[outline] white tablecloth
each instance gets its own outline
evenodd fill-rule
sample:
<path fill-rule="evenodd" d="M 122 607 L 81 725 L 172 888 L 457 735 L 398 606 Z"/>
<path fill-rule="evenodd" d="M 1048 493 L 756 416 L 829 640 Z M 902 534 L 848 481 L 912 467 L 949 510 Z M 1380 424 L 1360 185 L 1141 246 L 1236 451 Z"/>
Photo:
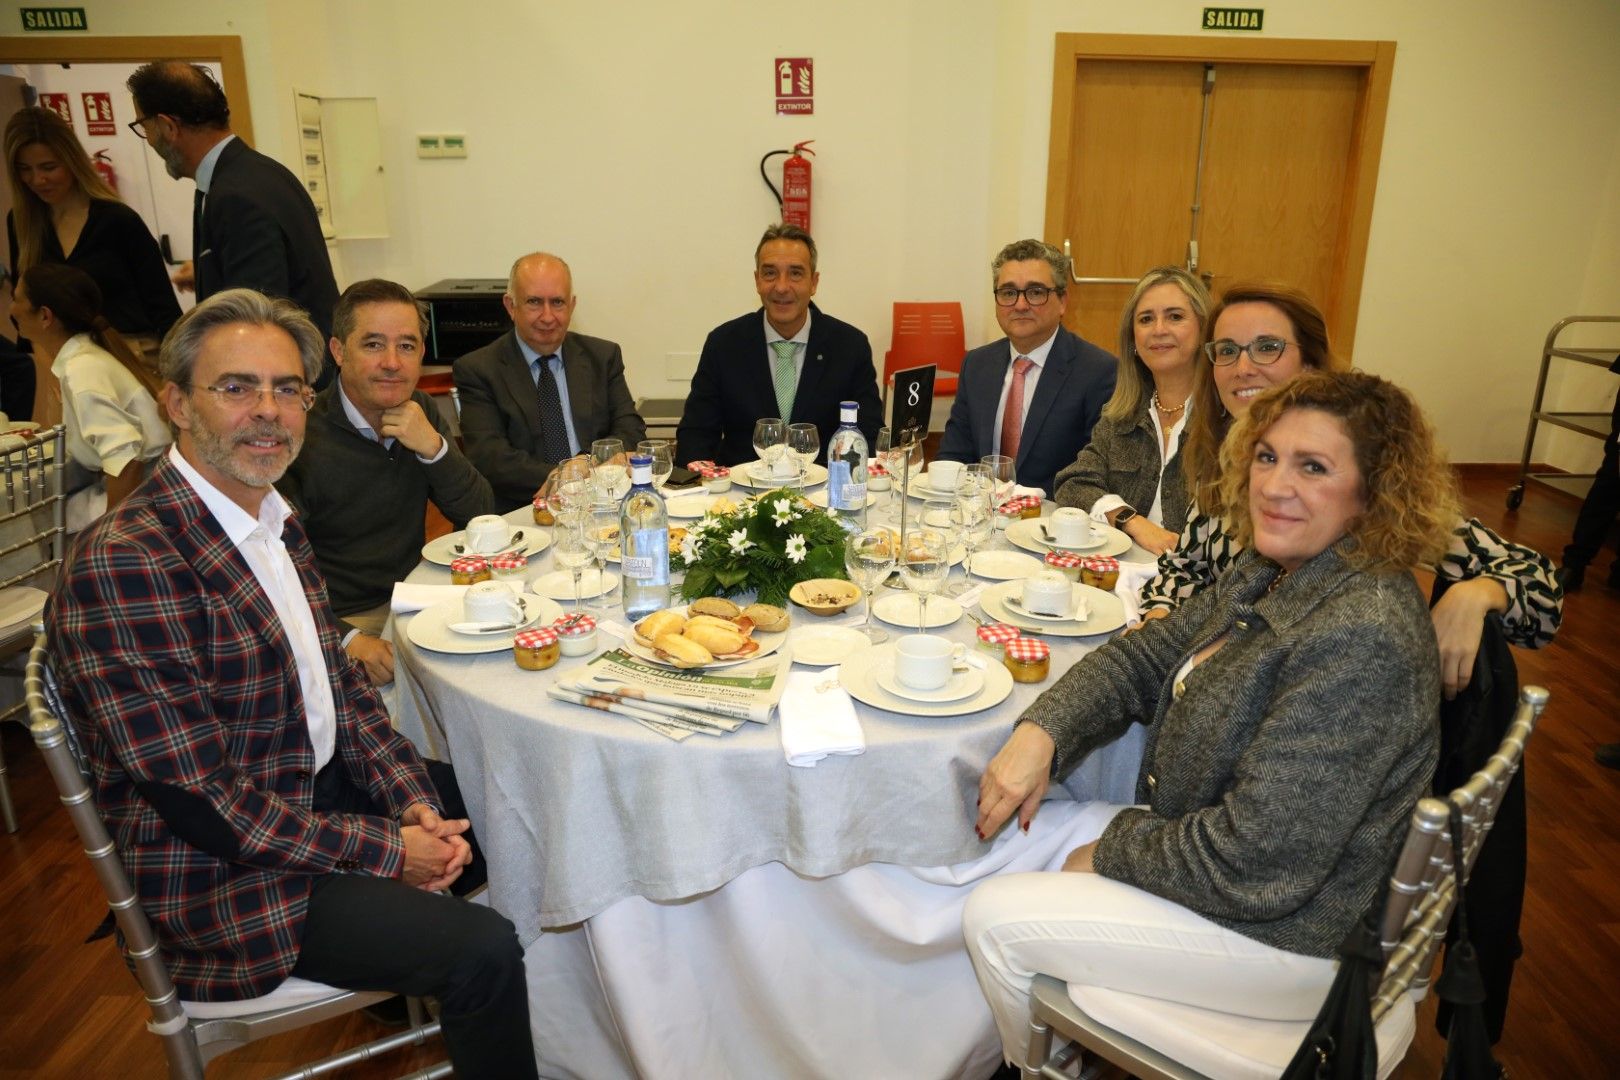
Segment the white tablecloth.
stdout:
<path fill-rule="evenodd" d="M 973 884 L 991 872 L 1060 864 L 1068 797 L 1132 802 L 1142 739 L 1140 729 L 1083 763 L 1042 811 L 1032 832 L 982 844 L 973 832 L 978 777 L 1023 708 L 1047 684 L 1019 686 L 1000 707 L 967 717 L 928 719 L 857 706 L 869 746 L 860 756 L 828 758 L 809 770 L 786 766 L 774 722 L 718 737 L 695 736 L 677 744 L 622 718 L 550 700 L 543 689 L 585 661 L 566 659 L 546 673 L 522 672 L 506 651 L 479 656 L 438 655 L 411 644 L 405 615 L 396 620 L 398 724 L 426 752 L 453 762 L 491 872 L 491 904 L 514 921 L 527 953 L 537 1051 L 547 1076 L 975 1076 L 993 1069 L 997 1051 L 993 1026 L 961 946 L 960 909 Z M 1052 637 L 1055 675 L 1101 642 Z M 424 564 L 412 581 L 448 581 L 447 570 Z M 968 640 L 974 626 L 965 618 L 943 633 Z M 795 608 L 796 625 L 816 618 Z M 550 569 L 543 555 L 531 574 Z"/>

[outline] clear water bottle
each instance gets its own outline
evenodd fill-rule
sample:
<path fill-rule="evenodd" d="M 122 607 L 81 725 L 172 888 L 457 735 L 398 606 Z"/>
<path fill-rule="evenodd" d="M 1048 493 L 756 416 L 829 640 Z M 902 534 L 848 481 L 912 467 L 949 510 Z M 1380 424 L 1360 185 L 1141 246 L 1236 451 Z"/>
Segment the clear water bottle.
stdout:
<path fill-rule="evenodd" d="M 828 445 L 828 510 L 848 531 L 859 532 L 864 528 L 866 504 L 869 450 L 865 437 L 857 426 L 858 402 L 842 401 L 840 408 L 840 426 L 834 433 Z"/>
<path fill-rule="evenodd" d="M 620 534 L 622 557 L 623 600 L 626 617 L 633 622 L 670 605 L 670 570 L 668 520 L 664 501 L 653 486 L 651 455 L 636 455 L 630 457 L 632 488 L 623 501 L 620 517 Z"/>

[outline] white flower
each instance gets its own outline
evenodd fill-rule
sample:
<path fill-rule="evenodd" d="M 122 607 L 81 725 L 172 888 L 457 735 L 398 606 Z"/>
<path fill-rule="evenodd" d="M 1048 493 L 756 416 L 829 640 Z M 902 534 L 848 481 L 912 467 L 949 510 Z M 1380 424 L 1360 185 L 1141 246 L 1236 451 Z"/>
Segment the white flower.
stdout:
<path fill-rule="evenodd" d="M 795 564 L 802 563 L 807 556 L 807 543 L 805 537 L 799 534 L 793 534 L 785 544 L 785 556 Z"/>
<path fill-rule="evenodd" d="M 700 552 L 700 535 L 690 530 L 681 542 L 681 555 L 686 566 L 690 566 L 698 561 Z"/>
<path fill-rule="evenodd" d="M 737 554 L 743 554 L 749 547 L 753 546 L 753 542 L 747 539 L 746 529 L 737 529 L 729 535 L 729 545 L 732 551 Z"/>
<path fill-rule="evenodd" d="M 776 505 L 772 513 L 773 520 L 777 526 L 784 526 L 793 519 L 794 515 L 791 506 L 785 501 L 779 501 Z"/>

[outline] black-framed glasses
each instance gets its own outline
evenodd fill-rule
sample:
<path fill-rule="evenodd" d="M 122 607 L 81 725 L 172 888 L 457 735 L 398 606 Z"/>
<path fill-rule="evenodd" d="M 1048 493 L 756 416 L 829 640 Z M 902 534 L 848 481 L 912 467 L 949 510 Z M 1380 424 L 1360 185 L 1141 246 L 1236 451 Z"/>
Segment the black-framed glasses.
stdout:
<path fill-rule="evenodd" d="M 234 409 L 242 409 L 256 405 L 260 397 L 267 394 L 278 410 L 289 411 L 295 407 L 306 412 L 312 407 L 316 392 L 304 382 L 267 385 L 255 383 L 232 382 L 206 385 L 197 388 L 209 391 L 223 404 Z"/>
<path fill-rule="evenodd" d="M 1228 366 L 1236 363 L 1243 352 L 1248 352 L 1252 363 L 1261 366 L 1268 366 L 1278 361 L 1291 343 L 1285 339 L 1267 335 L 1262 335 L 1245 344 L 1241 344 L 1229 339 L 1220 339 L 1204 344 L 1204 350 L 1211 363 L 1216 366 Z"/>
<path fill-rule="evenodd" d="M 144 141 L 148 138 L 143 125 L 148 121 L 154 119 L 157 114 L 153 114 L 146 116 L 139 116 L 135 119 L 129 122 L 127 126 L 136 136 Z"/>
<path fill-rule="evenodd" d="M 1038 284 L 1032 284 L 1021 289 L 1011 285 L 1001 286 L 992 291 L 998 307 L 1013 307 L 1021 294 L 1031 307 L 1043 306 L 1053 294 L 1061 292 L 1062 290 Z"/>

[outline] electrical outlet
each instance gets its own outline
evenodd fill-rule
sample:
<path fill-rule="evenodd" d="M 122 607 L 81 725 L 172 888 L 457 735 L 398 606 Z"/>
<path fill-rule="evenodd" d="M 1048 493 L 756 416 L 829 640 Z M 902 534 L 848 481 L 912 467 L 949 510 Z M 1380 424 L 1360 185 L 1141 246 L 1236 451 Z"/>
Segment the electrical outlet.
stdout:
<path fill-rule="evenodd" d="M 464 133 L 443 133 L 441 137 L 441 156 L 448 158 L 467 158 L 466 137 Z"/>
<path fill-rule="evenodd" d="M 416 137 L 417 147 L 417 157 L 422 158 L 436 158 L 444 156 L 441 136 L 434 134 L 423 134 L 419 133 Z"/>

